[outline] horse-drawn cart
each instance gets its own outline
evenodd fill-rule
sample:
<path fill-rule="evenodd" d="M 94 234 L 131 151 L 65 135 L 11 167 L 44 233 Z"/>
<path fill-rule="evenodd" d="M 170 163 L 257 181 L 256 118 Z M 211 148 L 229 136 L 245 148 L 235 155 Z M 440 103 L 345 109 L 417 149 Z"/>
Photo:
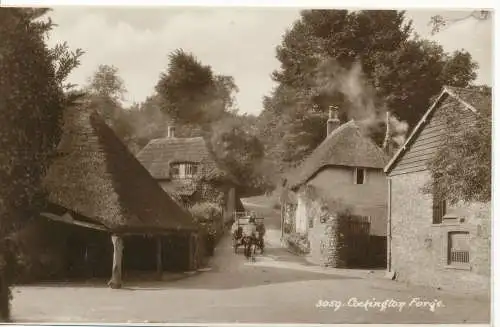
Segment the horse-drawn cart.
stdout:
<path fill-rule="evenodd" d="M 260 250 L 262 254 L 264 250 L 264 236 L 265 232 L 264 221 L 264 217 L 259 217 L 249 212 L 235 212 L 234 217 L 234 223 L 232 232 L 233 240 L 233 247 L 236 254 L 238 247 L 242 245 L 245 246 L 245 237 L 250 235 L 244 235 L 244 226 L 249 224 L 250 219 L 253 218 L 255 219 L 256 229 L 256 235 L 255 244 Z"/>

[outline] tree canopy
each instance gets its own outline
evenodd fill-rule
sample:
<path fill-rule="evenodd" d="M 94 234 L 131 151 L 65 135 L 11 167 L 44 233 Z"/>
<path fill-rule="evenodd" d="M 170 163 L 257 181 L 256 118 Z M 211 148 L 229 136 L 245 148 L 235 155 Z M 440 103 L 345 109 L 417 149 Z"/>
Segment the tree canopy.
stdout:
<path fill-rule="evenodd" d="M 271 74 L 278 85 L 263 101 L 264 109 L 260 117 L 259 129 L 265 137 L 266 153 L 272 155 L 282 170 L 306 157 L 326 136 L 325 126 L 329 105 L 339 106 L 341 120 L 355 119 L 363 122 L 368 134 L 381 146 L 384 139 L 386 111 L 390 113 L 394 136 L 393 142 L 404 139 L 401 131 L 413 127 L 427 108 L 432 97 L 439 93 L 443 85 L 467 86 L 474 80 L 477 66 L 467 52 L 463 51 L 447 54 L 438 44 L 412 36 L 412 23 L 406 19 L 403 11 L 385 10 L 349 11 L 345 10 L 304 10 L 291 29 L 286 32 L 275 53 L 282 66 Z"/>
<path fill-rule="evenodd" d="M 260 140 L 248 123 L 252 119 L 239 116 L 228 116 L 215 123 L 212 127 L 212 131 L 209 135 L 208 144 L 215 157 L 222 167 L 232 175 L 242 187 L 240 189 L 240 194 L 247 194 L 260 193 L 272 187 L 266 177 L 266 161 L 264 158 L 264 149 Z"/>
<path fill-rule="evenodd" d="M 210 66 L 202 64 L 193 54 L 178 50 L 170 54 L 170 62 L 167 71 L 161 75 L 156 88 L 157 94 L 154 98 L 164 114 L 176 125 L 176 134 L 180 128 L 183 136 L 189 136 L 188 129 L 205 138 L 216 160 L 227 172 L 238 180 L 242 187 L 243 192 L 259 189 L 266 187 L 261 172 L 263 161 L 263 148 L 255 127 L 255 117 L 237 114 L 234 95 L 238 90 L 233 77 L 215 74 Z"/>
<path fill-rule="evenodd" d="M 434 158 L 429 162 L 428 166 L 433 178 L 427 184 L 424 188 L 425 192 L 447 200 L 454 204 L 460 201 L 471 202 L 477 201 L 482 202 L 487 202 L 491 200 L 491 174 L 492 114 L 491 107 L 478 107 L 479 111 L 475 121 L 471 124 L 464 125 L 463 121 L 459 120 L 453 112 L 445 111 L 447 126 L 445 140 Z M 491 96 L 491 88 L 483 87 L 480 91 Z"/>
<path fill-rule="evenodd" d="M 442 15 L 435 15 L 430 18 L 429 24 L 432 28 L 431 34 L 436 34 L 449 27 L 460 22 L 471 18 L 475 19 L 479 21 L 485 21 L 492 18 L 492 11 L 484 10 L 473 10 L 460 17 L 456 18 L 449 18 Z"/>
<path fill-rule="evenodd" d="M 228 76 L 214 74 L 211 67 L 203 64 L 192 54 L 179 49 L 169 55 L 170 62 L 167 71 L 161 74 L 160 78 L 155 88 L 161 102 L 162 110 L 171 118 L 181 123 L 193 123 L 204 126 L 221 118 L 224 114 L 232 109 L 233 104 L 233 93 L 239 91 L 232 77 Z"/>
<path fill-rule="evenodd" d="M 42 204 L 43 192 L 41 185 L 41 179 L 55 152 L 61 132 L 61 119 L 65 107 L 77 98 L 76 93 L 71 93 L 73 87 L 65 82 L 68 75 L 78 64 L 82 51 L 71 52 L 65 43 L 50 50 L 45 43 L 45 35 L 53 26 L 51 21 L 43 18 L 49 9 L 39 8 L 1 8 L 0 13 L 0 86 L 0 237 L 0 277 L 4 282 L 7 277 L 7 284 L 2 283 L 0 291 L 0 319 L 7 320 L 9 315 L 8 289 L 3 288 L 12 282 L 12 276 L 6 277 L 7 271 L 12 270 L 13 262 L 7 259 L 13 250 L 3 244 L 15 231 L 35 217 Z"/>
<path fill-rule="evenodd" d="M 131 149 L 135 148 L 134 128 L 132 124 L 131 115 L 123 106 L 122 101 L 127 91 L 123 79 L 120 77 L 118 68 L 112 65 L 101 64 L 89 79 L 86 87 L 87 97 L 95 106 L 100 114 L 110 126 L 121 140 Z"/>

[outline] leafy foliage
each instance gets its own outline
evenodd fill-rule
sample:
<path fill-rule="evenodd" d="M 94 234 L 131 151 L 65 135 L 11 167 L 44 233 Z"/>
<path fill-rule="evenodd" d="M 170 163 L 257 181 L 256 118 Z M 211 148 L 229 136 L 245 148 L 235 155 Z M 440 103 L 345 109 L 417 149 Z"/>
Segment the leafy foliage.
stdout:
<path fill-rule="evenodd" d="M 2 261 L 6 264 L 0 273 L 1 317 L 4 321 L 9 317 L 8 299 L 8 287 L 12 280 L 5 275 L 7 270 L 12 270 L 15 264 L 12 260 L 12 245 L 6 245 L 13 233 L 29 224 L 43 204 L 43 194 L 40 183 L 42 177 L 53 155 L 61 133 L 60 122 L 65 106 L 75 99 L 74 95 L 65 94 L 69 87 L 64 81 L 73 67 L 78 65 L 81 51 L 72 54 L 64 44 L 51 50 L 46 46 L 44 36 L 52 27 L 52 21 L 42 19 L 49 9 L 41 8 L 3 8 L 0 12 L 0 94 L 0 186 L 0 232 L 2 253 Z"/>
<path fill-rule="evenodd" d="M 119 71 L 117 67 L 110 65 L 99 65 L 98 69 L 94 74 L 89 80 L 88 88 L 92 94 L 103 97 L 107 97 L 116 102 L 123 99 L 124 95 L 127 91 L 125 87 L 123 79 L 119 75 Z"/>
<path fill-rule="evenodd" d="M 472 18 L 482 21 L 487 20 L 492 18 L 492 12 L 487 10 L 474 10 L 465 15 L 461 17 L 452 19 L 443 17 L 442 15 L 436 15 L 432 16 L 430 20 L 428 25 L 432 26 L 431 34 L 433 35 L 438 33 L 452 25 L 465 20 Z"/>
<path fill-rule="evenodd" d="M 238 89 L 233 78 L 228 76 L 214 74 L 211 67 L 198 61 L 194 55 L 178 49 L 170 55 L 170 62 L 167 72 L 162 74 L 156 88 L 157 94 L 154 98 L 156 103 L 176 127 L 176 133 L 183 136 L 191 136 L 188 130 L 205 137 L 218 163 L 232 178 L 236 178 L 246 192 L 252 189 L 261 189 L 266 182 L 262 174 L 264 162 L 263 157 L 263 149 L 255 127 L 255 117 L 244 115 L 238 115 L 235 107 L 234 94 Z M 229 176 L 222 176 L 219 171 L 207 171 L 203 177 L 204 181 L 216 185 Z M 177 133 L 180 126 L 181 134 Z M 166 131 L 166 126 L 161 127 Z"/>
<path fill-rule="evenodd" d="M 290 249 L 297 254 L 302 255 L 304 255 L 310 253 L 310 243 L 307 237 L 307 235 L 305 235 L 298 233 L 291 233 L 286 236 L 286 240 Z"/>
<path fill-rule="evenodd" d="M 428 166 L 433 178 L 424 188 L 424 193 L 433 194 L 439 198 L 448 199 L 452 204 L 460 201 L 469 202 L 486 202 L 491 201 L 491 169 L 492 115 L 491 108 L 482 108 L 474 122 L 467 124 L 457 118 L 457 114 L 446 110 L 447 131 L 445 140 L 443 145 Z M 491 96 L 491 88 L 489 91 Z"/>
<path fill-rule="evenodd" d="M 162 110 L 172 118 L 182 123 L 195 123 L 201 125 L 205 125 L 217 120 L 226 112 L 231 109 L 233 102 L 232 93 L 238 90 L 232 77 L 219 75 L 215 75 L 210 66 L 201 64 L 193 55 L 182 50 L 177 50 L 169 55 L 170 63 L 167 72 L 161 74 L 160 79 L 156 86 L 156 90 L 162 102 Z"/>
<path fill-rule="evenodd" d="M 222 221 L 222 212 L 221 208 L 217 204 L 210 202 L 201 202 L 195 204 L 189 209 L 191 213 L 198 223 L 207 230 L 208 233 L 214 235 L 218 232 L 218 228 L 217 224 Z"/>
<path fill-rule="evenodd" d="M 266 155 L 278 163 L 278 172 L 298 164 L 326 137 L 327 109 L 332 105 L 339 106 L 341 122 L 350 119 L 363 120 L 367 134 L 382 146 L 386 129 L 385 113 L 390 111 L 394 146 L 404 137 L 404 133 L 416 123 L 428 106 L 432 97 L 439 92 L 444 84 L 455 86 L 467 86 L 475 77 L 476 65 L 468 53 L 464 51 L 447 54 L 435 43 L 412 36 L 412 24 L 406 21 L 404 12 L 392 10 L 347 11 L 343 10 L 305 10 L 290 30 L 286 32 L 281 43 L 276 50 L 277 57 L 281 64 L 281 68 L 273 72 L 273 79 L 279 84 L 270 95 L 263 100 L 264 109 L 259 118 L 259 129 L 264 139 Z"/>
<path fill-rule="evenodd" d="M 244 126 L 240 117 L 227 117 L 213 124 L 209 142 L 211 150 L 219 163 L 223 167 L 234 177 L 242 187 L 239 194 L 252 193 L 258 193 L 263 192 L 270 187 L 265 172 L 266 162 L 264 159 L 264 149 L 258 137 L 252 133 L 252 129 Z"/>
<path fill-rule="evenodd" d="M 126 90 L 123 79 L 119 75 L 119 71 L 116 67 L 108 65 L 100 65 L 91 78 L 89 78 L 89 83 L 86 88 L 87 90 L 87 97 L 93 106 L 97 108 L 99 113 L 105 120 L 108 125 L 112 127 L 114 131 L 121 140 L 130 147 L 133 147 L 134 142 L 133 137 L 133 128 L 132 123 L 127 112 L 123 107 L 121 100 L 123 100 Z"/>

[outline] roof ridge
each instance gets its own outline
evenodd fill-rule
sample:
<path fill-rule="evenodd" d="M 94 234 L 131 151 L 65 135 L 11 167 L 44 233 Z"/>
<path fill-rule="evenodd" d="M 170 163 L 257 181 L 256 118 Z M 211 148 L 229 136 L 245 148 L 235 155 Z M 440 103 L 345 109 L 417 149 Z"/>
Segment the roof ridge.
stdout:
<path fill-rule="evenodd" d="M 357 124 L 355 123 L 354 119 L 352 119 L 342 124 L 329 134 L 323 141 L 318 147 L 329 140 L 329 139 L 333 137 L 339 133 L 344 129 L 349 126 L 354 125 L 354 127 L 358 128 Z"/>
<path fill-rule="evenodd" d="M 362 139 L 364 139 L 369 142 L 373 144 L 378 151 L 381 158 L 384 162 L 386 162 L 391 158 L 388 158 L 388 157 L 382 148 L 371 138 L 367 136 L 362 133 L 360 128 L 356 123 L 355 125 L 358 131 L 356 131 Z"/>
<path fill-rule="evenodd" d="M 330 165 L 374 167 L 382 169 L 387 159 L 379 147 L 366 136 L 361 133 L 361 129 L 356 120 L 352 119 L 337 128 L 328 135 L 319 146 L 314 149 L 307 158 L 287 174 L 290 180 L 290 187 L 294 188 L 298 185 L 306 181 L 317 172 L 325 167 Z M 349 154 L 349 153 L 358 151 L 356 145 L 360 145 L 364 148 L 366 147 L 367 153 L 360 154 L 360 153 Z M 372 147 L 377 148 L 376 153 L 373 152 Z M 341 152 L 346 150 L 348 154 Z"/>
<path fill-rule="evenodd" d="M 458 90 L 470 92 L 481 93 L 489 94 L 490 92 L 487 90 L 481 89 L 478 85 L 476 88 L 466 87 L 460 87 L 448 85 L 443 86 L 444 90 L 445 89 L 453 92 L 453 90 Z"/>
<path fill-rule="evenodd" d="M 199 139 L 203 139 L 203 137 L 202 136 L 188 137 L 175 137 L 163 136 L 165 137 L 156 138 L 151 140 L 158 140 L 173 139 L 182 140 Z"/>
<path fill-rule="evenodd" d="M 469 99 L 465 99 L 456 92 L 462 90 L 488 96 L 492 96 L 491 92 L 487 91 L 482 91 L 478 89 L 472 89 L 462 88 L 450 86 L 444 86 L 438 96 L 434 99 L 433 103 L 429 106 L 419 121 L 412 130 L 401 147 L 395 153 L 384 168 L 384 170 L 387 174 L 390 171 L 398 159 L 403 155 L 407 148 L 416 136 L 419 131 L 428 120 L 428 118 L 431 114 L 436 108 L 439 103 L 446 94 L 451 97 L 455 99 L 463 105 L 467 109 L 474 113 L 474 114 L 479 115 L 475 105 L 471 103 Z"/>

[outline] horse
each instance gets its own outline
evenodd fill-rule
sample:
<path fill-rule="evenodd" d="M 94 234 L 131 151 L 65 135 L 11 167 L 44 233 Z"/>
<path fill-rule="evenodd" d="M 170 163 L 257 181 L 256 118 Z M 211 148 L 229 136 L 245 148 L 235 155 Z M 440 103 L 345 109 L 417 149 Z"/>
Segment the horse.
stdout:
<path fill-rule="evenodd" d="M 255 255 L 257 243 L 255 237 L 247 235 L 246 235 L 242 237 L 242 242 L 244 246 L 244 254 L 247 259 L 252 259 L 252 261 L 255 261 Z"/>
<path fill-rule="evenodd" d="M 265 226 L 261 223 L 262 224 L 258 224 L 256 229 L 257 231 L 257 247 L 259 247 L 261 254 L 264 253 L 264 240 L 265 230 Z"/>

